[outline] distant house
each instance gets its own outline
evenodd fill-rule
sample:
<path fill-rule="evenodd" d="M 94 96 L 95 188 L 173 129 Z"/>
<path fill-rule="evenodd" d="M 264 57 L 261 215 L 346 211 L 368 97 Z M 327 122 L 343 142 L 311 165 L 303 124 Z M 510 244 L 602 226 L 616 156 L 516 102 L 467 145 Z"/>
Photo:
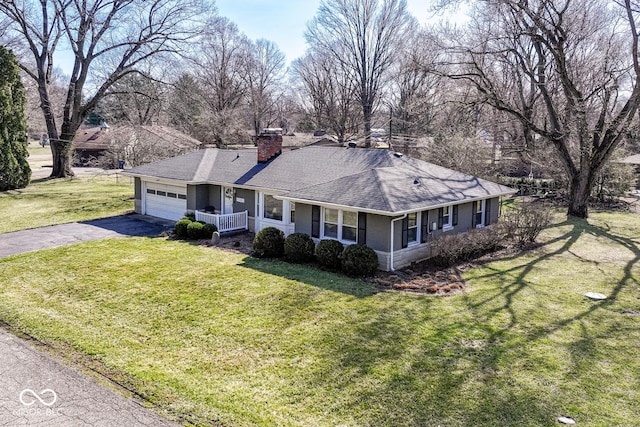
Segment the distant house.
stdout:
<path fill-rule="evenodd" d="M 74 140 L 74 148 L 75 152 L 74 161 L 75 166 L 90 166 L 95 164 L 99 159 L 107 157 L 107 163 L 117 166 L 119 161 L 129 161 L 133 157 L 144 154 L 149 155 L 152 151 L 170 153 L 165 158 L 180 153 L 185 153 L 198 149 L 202 143 L 170 127 L 157 125 L 143 126 L 126 126 L 110 127 L 104 122 L 98 127 L 79 129 Z M 136 149 L 142 145 L 147 145 L 144 150 Z M 143 163 L 133 161 L 134 164 Z"/>
<path fill-rule="evenodd" d="M 619 160 L 618 163 L 633 165 L 635 166 L 637 179 L 636 180 L 636 189 L 640 191 L 640 154 L 636 154 L 624 158 L 624 159 Z"/>
<path fill-rule="evenodd" d="M 81 129 L 78 130 L 74 139 L 73 144 L 75 152 L 74 161 L 74 166 L 84 166 L 89 165 L 105 153 L 109 148 L 110 141 L 108 135 L 108 126 L 103 126 Z"/>
<path fill-rule="evenodd" d="M 430 256 L 430 242 L 439 235 L 462 232 L 498 222 L 501 197 L 515 193 L 511 188 L 385 150 L 314 146 L 283 151 L 281 135 L 263 135 L 256 139 L 257 148 L 237 151 L 209 148 L 181 156 L 134 168 L 125 173 L 135 177 L 135 210 L 139 213 L 176 220 L 187 211 L 194 211 L 197 218 L 216 224 L 221 232 L 240 229 L 256 231 L 269 226 L 279 228 L 286 234 L 297 232 L 308 234 L 315 239 L 335 239 L 346 245 L 356 243 L 367 244 L 377 252 L 381 270 L 392 270 Z"/>

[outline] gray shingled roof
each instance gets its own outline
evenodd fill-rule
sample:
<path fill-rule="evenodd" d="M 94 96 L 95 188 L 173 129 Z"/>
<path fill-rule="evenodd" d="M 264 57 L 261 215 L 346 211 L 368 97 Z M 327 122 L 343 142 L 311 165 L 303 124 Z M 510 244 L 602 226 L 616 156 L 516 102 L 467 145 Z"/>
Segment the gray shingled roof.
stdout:
<path fill-rule="evenodd" d="M 264 164 L 256 164 L 256 150 L 228 150 L 208 149 L 138 167 L 127 172 L 132 176 L 156 177 L 192 183 L 209 183 L 231 185 L 248 188 L 270 189 L 280 193 L 283 198 L 301 201 L 317 202 L 387 213 L 399 213 L 444 205 L 465 200 L 472 200 L 511 194 L 516 190 L 501 185 L 405 156 L 398 156 L 389 151 L 322 147 L 307 147 L 286 152 Z"/>

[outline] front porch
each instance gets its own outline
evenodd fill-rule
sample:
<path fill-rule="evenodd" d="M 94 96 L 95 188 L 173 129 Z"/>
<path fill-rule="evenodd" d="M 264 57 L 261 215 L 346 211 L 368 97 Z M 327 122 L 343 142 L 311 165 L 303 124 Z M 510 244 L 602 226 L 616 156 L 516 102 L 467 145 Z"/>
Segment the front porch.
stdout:
<path fill-rule="evenodd" d="M 246 211 L 228 214 L 220 214 L 204 212 L 204 211 L 195 210 L 195 217 L 196 221 L 201 221 L 207 223 L 214 224 L 216 227 L 219 233 L 225 233 L 237 231 L 249 230 L 248 211 Z"/>

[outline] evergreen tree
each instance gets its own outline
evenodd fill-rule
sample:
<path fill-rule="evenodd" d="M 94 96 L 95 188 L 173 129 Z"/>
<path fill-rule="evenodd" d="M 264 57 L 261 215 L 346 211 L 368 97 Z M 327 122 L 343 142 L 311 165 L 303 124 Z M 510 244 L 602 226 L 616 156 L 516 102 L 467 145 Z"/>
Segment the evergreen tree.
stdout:
<path fill-rule="evenodd" d="M 31 170 L 27 161 L 28 154 L 27 149 L 27 140 L 25 112 L 26 99 L 23 86 L 20 77 L 19 68 L 13 53 L 0 45 L 0 191 L 26 187 L 30 182 Z"/>

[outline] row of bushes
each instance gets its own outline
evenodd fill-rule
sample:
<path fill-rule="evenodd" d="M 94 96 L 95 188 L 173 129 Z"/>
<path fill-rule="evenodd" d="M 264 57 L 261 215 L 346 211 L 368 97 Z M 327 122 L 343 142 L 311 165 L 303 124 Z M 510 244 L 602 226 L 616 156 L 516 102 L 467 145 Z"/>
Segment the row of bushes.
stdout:
<path fill-rule="evenodd" d="M 175 223 L 175 233 L 178 238 L 185 239 L 192 239 L 196 240 L 201 239 L 209 239 L 212 237 L 213 233 L 217 231 L 217 227 L 213 224 L 206 223 L 199 221 L 195 221 L 195 217 L 187 215 Z"/>
<path fill-rule="evenodd" d="M 340 242 L 333 240 L 322 240 L 316 245 L 309 235 L 302 233 L 293 233 L 285 238 L 284 233 L 276 228 L 268 227 L 259 231 L 256 235 L 253 242 L 254 257 L 275 258 L 284 257 L 285 260 L 296 263 L 310 262 L 314 259 L 321 265 L 330 269 L 341 270 L 346 274 L 353 277 L 374 275 L 378 268 L 378 260 L 376 252 L 366 245 L 358 244 L 350 245 L 345 248 Z"/>
<path fill-rule="evenodd" d="M 523 248 L 535 242 L 538 236 L 551 222 L 551 211 L 547 208 L 534 203 L 522 203 L 504 212 L 500 223 L 492 227 L 472 230 L 466 233 L 439 236 L 431 243 L 432 253 L 431 262 L 436 265 L 448 267 L 463 261 L 467 261 L 500 249 L 506 245 L 511 244 L 519 248 Z"/>

